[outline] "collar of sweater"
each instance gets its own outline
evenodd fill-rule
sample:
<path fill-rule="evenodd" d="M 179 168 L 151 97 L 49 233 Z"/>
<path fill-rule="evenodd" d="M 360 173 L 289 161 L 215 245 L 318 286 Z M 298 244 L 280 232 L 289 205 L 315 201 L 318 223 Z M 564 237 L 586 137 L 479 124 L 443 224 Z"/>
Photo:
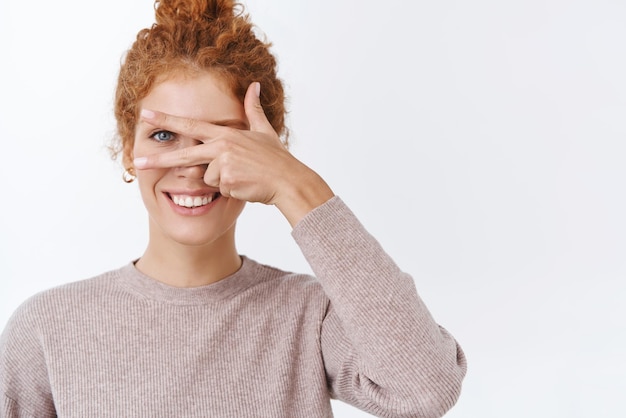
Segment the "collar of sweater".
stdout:
<path fill-rule="evenodd" d="M 133 261 L 119 270 L 118 279 L 120 285 L 135 294 L 143 298 L 176 305 L 200 305 L 230 298 L 238 294 L 258 282 L 258 274 L 257 270 L 259 266 L 256 262 L 242 255 L 242 264 L 239 270 L 233 274 L 217 282 L 203 286 L 188 288 L 182 288 L 171 286 L 156 280 L 140 272 L 135 266 Z"/>

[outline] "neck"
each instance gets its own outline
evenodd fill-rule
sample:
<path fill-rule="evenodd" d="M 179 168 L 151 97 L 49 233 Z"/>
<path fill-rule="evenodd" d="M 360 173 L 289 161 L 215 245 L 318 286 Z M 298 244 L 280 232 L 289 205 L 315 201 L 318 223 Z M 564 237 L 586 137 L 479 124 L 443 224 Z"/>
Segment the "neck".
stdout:
<path fill-rule="evenodd" d="M 143 273 L 157 280 L 174 287 L 196 287 L 214 283 L 235 273 L 241 266 L 241 258 L 236 250 L 233 238 L 226 242 L 212 243 L 201 246 L 190 246 L 171 241 L 155 243 L 156 240 L 151 239 L 144 254 L 136 263 L 136 268 Z"/>

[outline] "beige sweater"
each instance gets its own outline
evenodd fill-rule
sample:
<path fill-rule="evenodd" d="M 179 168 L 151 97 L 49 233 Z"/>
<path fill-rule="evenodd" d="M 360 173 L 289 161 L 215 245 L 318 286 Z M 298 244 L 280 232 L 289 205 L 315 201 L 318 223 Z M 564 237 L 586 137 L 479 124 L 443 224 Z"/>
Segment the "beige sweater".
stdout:
<path fill-rule="evenodd" d="M 240 270 L 222 281 L 199 288 L 171 288 L 140 273 L 132 263 L 100 276 L 45 291 L 29 299 L 16 311 L 0 338 L 0 417 L 273 417 L 332 417 L 330 399 L 335 397 L 381 417 L 440 417 L 456 402 L 466 370 L 465 357 L 453 338 L 434 321 L 416 291 L 413 279 L 401 271 L 337 196 L 311 213 L 292 232 L 317 277 L 285 272 L 245 258 Z"/>

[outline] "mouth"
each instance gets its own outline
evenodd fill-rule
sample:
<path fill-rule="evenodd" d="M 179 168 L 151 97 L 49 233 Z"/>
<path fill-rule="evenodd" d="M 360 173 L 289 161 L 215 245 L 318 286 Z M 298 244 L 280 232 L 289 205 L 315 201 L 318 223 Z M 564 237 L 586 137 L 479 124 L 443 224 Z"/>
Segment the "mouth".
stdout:
<path fill-rule="evenodd" d="M 214 193 L 200 196 L 193 196 L 181 194 L 173 194 L 167 193 L 168 197 L 177 205 L 183 207 L 189 208 L 193 208 L 205 206 L 209 204 L 214 201 L 222 195 L 218 192 Z"/>

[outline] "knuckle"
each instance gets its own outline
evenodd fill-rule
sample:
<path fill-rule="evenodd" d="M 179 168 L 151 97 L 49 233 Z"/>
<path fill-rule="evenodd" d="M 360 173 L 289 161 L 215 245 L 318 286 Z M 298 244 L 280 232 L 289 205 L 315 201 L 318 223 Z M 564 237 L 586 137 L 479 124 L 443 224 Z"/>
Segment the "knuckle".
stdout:
<path fill-rule="evenodd" d="M 162 114 L 158 113 L 155 118 L 155 122 L 159 127 L 168 129 L 173 122 L 170 116 L 166 114 Z"/>
<path fill-rule="evenodd" d="M 222 137 L 220 138 L 215 140 L 215 144 L 220 153 L 224 153 L 231 152 L 233 149 L 233 145 L 232 141 L 231 141 L 226 138 Z"/>
<path fill-rule="evenodd" d="M 221 176 L 227 176 L 232 177 L 232 171 L 235 165 L 235 160 L 234 155 L 230 152 L 224 152 L 219 155 L 218 160 L 219 158 L 219 164 L 221 168 Z"/>
<path fill-rule="evenodd" d="M 225 150 L 225 148 L 228 142 L 224 138 L 220 137 L 213 140 L 213 143 L 216 148 L 221 151 Z"/>
<path fill-rule="evenodd" d="M 234 186 L 234 182 L 232 176 L 227 173 L 223 172 L 222 172 L 220 176 L 220 180 L 219 185 L 220 183 L 220 189 L 224 188 L 227 190 L 231 190 Z"/>
<path fill-rule="evenodd" d="M 235 128 L 229 126 L 225 126 L 224 129 L 226 135 L 230 137 L 237 135 L 239 132 L 239 130 Z"/>
<path fill-rule="evenodd" d="M 184 162 L 186 162 L 185 163 L 189 161 L 191 156 L 191 147 L 185 147 L 178 150 L 178 158 Z"/>
<path fill-rule="evenodd" d="M 228 166 L 232 163 L 233 159 L 233 157 L 232 153 L 227 151 L 227 152 L 222 153 L 221 157 L 221 161 L 223 165 Z"/>
<path fill-rule="evenodd" d="M 195 128 L 196 129 L 198 124 L 197 120 L 188 118 L 187 118 L 183 120 L 183 127 L 185 131 L 190 132 L 195 132 Z"/>
<path fill-rule="evenodd" d="M 226 161 L 223 160 L 219 163 L 221 164 L 220 179 L 220 183 L 228 185 L 232 187 L 237 181 L 236 169 L 233 165 L 229 164 L 230 157 L 226 157 Z"/>

